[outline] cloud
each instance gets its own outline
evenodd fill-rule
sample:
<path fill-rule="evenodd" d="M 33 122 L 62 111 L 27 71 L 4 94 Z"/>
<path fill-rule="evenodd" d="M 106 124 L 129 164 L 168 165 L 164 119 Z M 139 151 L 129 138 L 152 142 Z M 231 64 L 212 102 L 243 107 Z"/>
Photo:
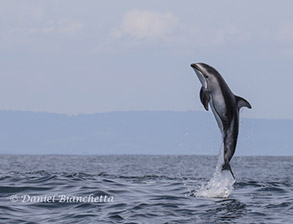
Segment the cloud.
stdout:
<path fill-rule="evenodd" d="M 293 55 L 293 23 L 286 23 L 281 25 L 276 29 L 275 33 L 271 34 L 270 37 L 272 37 L 274 42 L 278 42 L 275 44 L 278 44 L 278 48 L 280 51 L 281 55 L 285 56 L 286 57 L 292 57 Z"/>
<path fill-rule="evenodd" d="M 119 39 L 126 37 L 130 37 L 135 40 L 141 41 L 149 39 L 154 40 L 159 39 L 164 40 L 164 44 L 170 46 L 186 47 L 190 48 L 191 46 L 198 47 L 204 46 L 205 47 L 212 46 L 210 47 L 221 46 L 228 44 L 232 44 L 236 45 L 245 43 L 251 40 L 252 36 L 249 32 L 231 24 L 224 24 L 220 27 L 216 26 L 208 27 L 204 26 L 200 23 L 186 21 L 184 22 L 174 15 L 168 12 L 163 13 L 155 11 L 139 10 L 135 9 L 127 12 L 123 15 L 121 25 L 112 31 L 112 37 Z M 135 46 L 133 42 L 131 46 Z M 159 46 L 163 46 L 161 42 Z"/>
<path fill-rule="evenodd" d="M 75 33 L 81 31 L 81 29 L 85 26 L 82 23 L 65 19 L 63 19 L 59 21 L 58 22 L 56 25 L 56 31 L 60 33 L 64 33 L 68 34 Z"/>
<path fill-rule="evenodd" d="M 227 25 L 223 27 L 214 31 L 215 32 L 211 35 L 208 35 L 212 38 L 211 40 L 214 44 L 219 45 L 227 43 L 239 44 L 244 43 L 250 40 L 251 38 L 251 34 L 248 32 L 238 27 L 231 25 Z"/>
<path fill-rule="evenodd" d="M 124 14 L 120 27 L 113 30 L 112 34 L 115 38 L 119 38 L 127 36 L 137 39 L 161 39 L 166 37 L 175 29 L 178 24 L 179 19 L 175 16 L 168 12 L 166 13 L 162 13 L 154 11 L 138 10 L 133 10 Z"/>
<path fill-rule="evenodd" d="M 279 41 L 287 43 L 289 42 L 293 42 L 293 24 L 284 24 L 286 25 L 282 25 L 277 32 L 276 36 Z"/>
<path fill-rule="evenodd" d="M 37 28 L 33 28 L 30 30 L 32 34 L 33 33 L 39 32 L 46 33 L 51 33 L 68 34 L 72 34 L 81 31 L 85 24 L 67 19 L 61 19 L 56 21 L 54 20 L 52 20 L 47 22 L 41 27 Z"/>

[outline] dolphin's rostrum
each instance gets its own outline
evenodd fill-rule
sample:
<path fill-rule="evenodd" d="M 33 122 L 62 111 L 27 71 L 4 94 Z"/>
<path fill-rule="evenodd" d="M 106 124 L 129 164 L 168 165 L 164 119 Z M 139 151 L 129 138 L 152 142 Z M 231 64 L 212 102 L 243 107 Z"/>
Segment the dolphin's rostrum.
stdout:
<path fill-rule="evenodd" d="M 248 101 L 238 96 L 234 95 L 218 71 L 214 68 L 206 64 L 202 63 L 195 63 L 190 65 L 196 73 L 202 85 L 200 92 L 200 99 L 205 109 L 207 110 L 209 109 L 208 104 L 209 104 L 217 121 L 219 127 L 221 131 L 223 139 L 224 151 L 224 163 L 221 170 L 230 170 L 231 174 L 235 180 L 235 178 L 230 165 L 230 161 L 234 154 L 237 142 L 238 135 L 239 129 L 239 108 L 244 107 L 252 108 Z"/>

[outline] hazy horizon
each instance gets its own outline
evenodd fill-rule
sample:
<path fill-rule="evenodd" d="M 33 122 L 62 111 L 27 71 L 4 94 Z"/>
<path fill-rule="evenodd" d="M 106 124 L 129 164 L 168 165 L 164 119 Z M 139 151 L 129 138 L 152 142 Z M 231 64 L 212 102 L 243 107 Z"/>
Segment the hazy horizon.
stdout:
<path fill-rule="evenodd" d="M 42 112 L 0 111 L 0 154 L 74 154 L 78 155 L 135 154 L 210 155 L 218 155 L 222 142 L 221 135 L 216 122 L 212 114 L 198 111 L 179 112 L 163 111 L 147 111 L 117 112 L 71 115 Z M 252 155 L 264 155 L 280 156 L 293 155 L 290 142 L 290 136 L 293 130 L 293 120 L 255 119 L 255 118 L 240 118 L 240 131 L 235 155 L 243 156 Z"/>
<path fill-rule="evenodd" d="M 69 116 L 69 117 L 73 116 L 102 114 L 109 113 L 124 113 L 131 112 L 129 113 L 136 112 L 172 112 L 176 113 L 193 112 L 198 112 L 210 114 L 211 118 L 212 119 L 216 119 L 212 116 L 214 116 L 211 111 L 200 110 L 187 110 L 183 111 L 177 110 L 122 110 L 110 111 L 94 112 L 90 112 L 86 113 L 86 112 L 75 113 L 55 112 L 42 111 L 24 110 L 18 110 L 6 109 L 2 109 L 4 110 L 0 110 L 0 112 L 22 112 L 27 113 L 25 112 L 32 113 L 45 113 L 52 114 Z M 293 118 L 269 118 L 255 117 L 251 117 L 241 111 L 240 113 L 240 122 L 242 118 L 252 119 L 271 120 L 293 120 Z M 243 110 L 247 110 L 249 109 L 245 109 Z"/>

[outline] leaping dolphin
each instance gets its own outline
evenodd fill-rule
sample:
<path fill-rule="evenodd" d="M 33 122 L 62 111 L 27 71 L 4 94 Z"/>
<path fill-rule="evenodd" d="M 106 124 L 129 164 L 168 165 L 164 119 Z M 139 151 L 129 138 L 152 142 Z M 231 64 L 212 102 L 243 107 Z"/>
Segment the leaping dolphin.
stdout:
<path fill-rule="evenodd" d="M 234 154 L 237 142 L 238 135 L 239 129 L 239 109 L 242 107 L 252 108 L 249 102 L 243 98 L 238 96 L 234 95 L 218 71 L 214 68 L 206 64 L 202 63 L 195 63 L 190 65 L 196 73 L 202 85 L 200 92 L 200 99 L 205 109 L 208 111 L 208 104 L 209 104 L 216 119 L 222 134 L 224 147 L 224 163 L 222 166 L 222 170 L 230 170 L 233 177 L 235 179 L 233 172 L 230 165 L 230 161 Z"/>

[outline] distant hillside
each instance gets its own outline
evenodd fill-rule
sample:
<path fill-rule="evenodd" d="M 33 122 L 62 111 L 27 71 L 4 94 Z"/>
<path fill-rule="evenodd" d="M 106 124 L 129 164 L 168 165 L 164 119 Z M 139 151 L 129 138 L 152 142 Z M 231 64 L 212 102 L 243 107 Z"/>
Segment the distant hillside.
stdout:
<path fill-rule="evenodd" d="M 221 144 L 221 137 L 216 123 L 212 114 L 203 112 L 122 112 L 100 113 L 89 115 L 80 115 L 72 116 L 48 113 L 20 112 L 1 111 L 0 116 L 0 153 L 11 154 L 200 154 L 217 155 Z M 285 120 L 241 119 L 240 135 L 236 155 L 293 155 L 291 142 L 293 130 L 293 120 Z"/>

